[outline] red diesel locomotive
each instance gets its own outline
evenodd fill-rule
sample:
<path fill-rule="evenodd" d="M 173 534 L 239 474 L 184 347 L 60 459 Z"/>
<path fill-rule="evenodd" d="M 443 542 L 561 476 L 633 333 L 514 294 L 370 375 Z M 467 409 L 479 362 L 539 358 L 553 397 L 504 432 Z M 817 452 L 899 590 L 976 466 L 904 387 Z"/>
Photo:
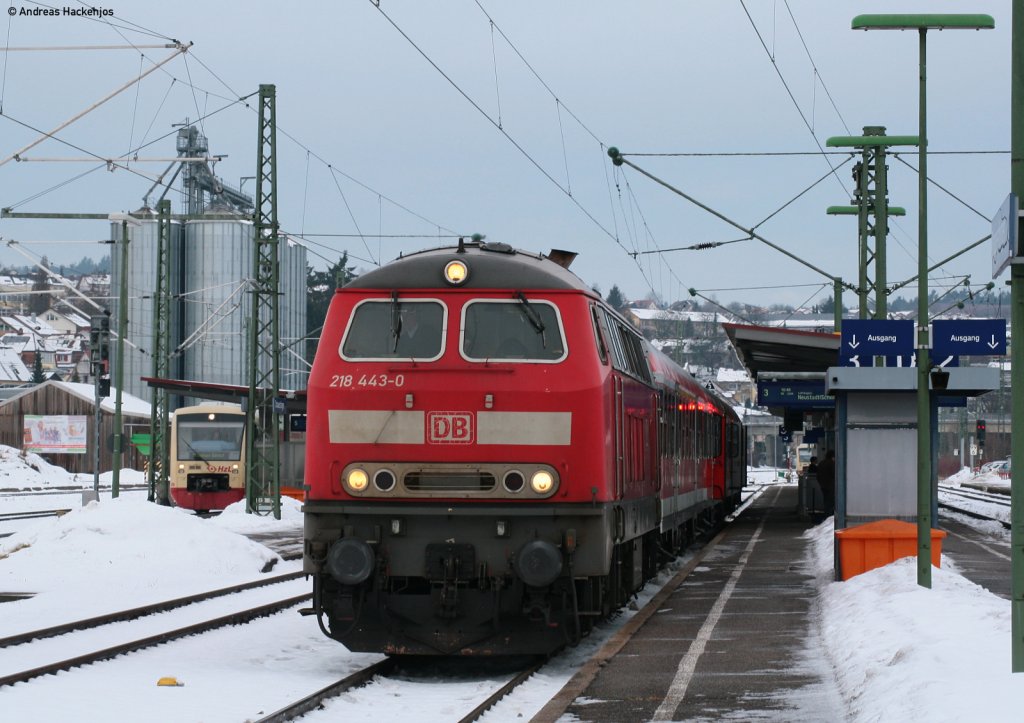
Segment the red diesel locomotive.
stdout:
<path fill-rule="evenodd" d="M 447 655 L 548 653 L 579 640 L 595 622 L 623 604 L 657 569 L 663 558 L 685 546 L 698 523 L 715 521 L 738 504 L 746 469 L 743 427 L 733 409 L 656 349 L 567 268 L 573 254 L 537 255 L 494 243 L 463 243 L 457 246 L 411 254 L 364 275 L 335 292 L 308 385 L 304 568 L 314 579 L 313 609 L 325 633 L 354 651 Z"/>

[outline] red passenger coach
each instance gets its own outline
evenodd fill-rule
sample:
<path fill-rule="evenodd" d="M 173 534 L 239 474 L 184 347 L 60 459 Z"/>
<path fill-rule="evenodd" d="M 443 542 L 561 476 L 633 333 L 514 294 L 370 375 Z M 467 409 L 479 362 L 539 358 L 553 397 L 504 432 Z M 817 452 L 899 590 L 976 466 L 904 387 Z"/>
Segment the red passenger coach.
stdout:
<path fill-rule="evenodd" d="M 657 350 L 559 261 L 568 254 L 532 255 L 498 243 L 461 243 L 457 246 L 411 254 L 363 276 L 337 292 L 329 310 L 308 387 L 304 568 L 314 576 L 314 608 L 324 632 L 353 650 L 405 654 L 490 654 L 547 653 L 578 641 L 595 622 L 622 604 L 658 569 L 660 555 L 681 549 L 701 522 L 713 523 L 737 504 L 745 470 L 743 431 L 733 410 Z"/>

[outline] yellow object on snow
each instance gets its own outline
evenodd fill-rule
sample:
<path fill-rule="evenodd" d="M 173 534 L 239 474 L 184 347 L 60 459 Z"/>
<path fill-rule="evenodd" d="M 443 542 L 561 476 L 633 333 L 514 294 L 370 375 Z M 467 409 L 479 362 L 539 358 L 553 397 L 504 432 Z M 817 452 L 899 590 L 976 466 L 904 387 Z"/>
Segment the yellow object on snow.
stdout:
<path fill-rule="evenodd" d="M 183 682 L 178 681 L 178 679 L 174 677 L 161 677 L 157 682 L 157 686 L 163 686 L 178 687 L 185 686 Z"/>

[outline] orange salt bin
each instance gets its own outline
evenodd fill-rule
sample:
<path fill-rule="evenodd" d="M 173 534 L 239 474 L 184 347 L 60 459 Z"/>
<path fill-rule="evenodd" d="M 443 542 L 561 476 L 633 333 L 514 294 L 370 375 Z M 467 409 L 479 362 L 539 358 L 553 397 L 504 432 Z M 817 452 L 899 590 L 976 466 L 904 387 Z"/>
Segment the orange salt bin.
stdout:
<path fill-rule="evenodd" d="M 847 580 L 856 575 L 888 564 L 903 557 L 913 557 L 917 555 L 917 524 L 891 519 L 886 519 L 836 531 L 835 535 L 839 548 L 841 579 Z M 931 561 L 934 566 L 940 567 L 941 543 L 947 532 L 931 529 Z"/>

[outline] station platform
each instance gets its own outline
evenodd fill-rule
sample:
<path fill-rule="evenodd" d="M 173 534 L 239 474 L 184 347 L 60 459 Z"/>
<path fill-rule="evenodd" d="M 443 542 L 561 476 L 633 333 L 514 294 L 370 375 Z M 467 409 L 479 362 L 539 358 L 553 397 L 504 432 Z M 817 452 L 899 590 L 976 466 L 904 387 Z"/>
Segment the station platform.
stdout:
<path fill-rule="evenodd" d="M 740 720 L 810 721 L 841 720 L 846 717 L 829 668 L 822 661 L 811 622 L 816 589 L 808 558 L 810 541 L 803 534 L 814 524 L 798 511 L 798 487 L 782 484 L 767 490 L 711 543 L 714 547 L 678 586 L 669 585 L 617 635 L 623 641 L 617 649 L 614 637 L 591 664 L 586 665 L 533 720 L 618 721 L 676 720 L 681 721 Z"/>

